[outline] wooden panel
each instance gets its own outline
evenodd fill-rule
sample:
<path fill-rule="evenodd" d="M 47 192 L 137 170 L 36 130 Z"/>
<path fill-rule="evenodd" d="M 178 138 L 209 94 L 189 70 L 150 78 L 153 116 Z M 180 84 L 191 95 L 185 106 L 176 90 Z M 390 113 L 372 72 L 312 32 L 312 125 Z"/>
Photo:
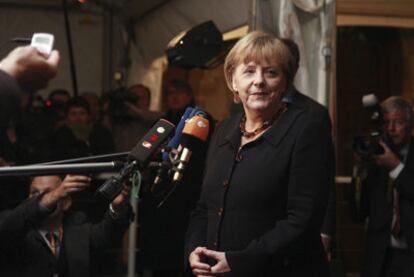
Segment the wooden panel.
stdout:
<path fill-rule="evenodd" d="M 337 26 L 361 26 L 386 27 L 409 28 L 414 28 L 414 17 L 382 16 L 371 15 L 349 14 L 338 14 L 336 20 Z"/>
<path fill-rule="evenodd" d="M 410 0 L 337 0 L 337 14 L 352 14 L 367 15 L 390 16 L 396 16 L 407 17 L 414 16 L 414 1 Z"/>
<path fill-rule="evenodd" d="M 403 65 L 402 92 L 402 96 L 403 96 L 409 99 L 414 103 L 414 77 L 413 79 L 414 73 L 414 30 L 404 30 L 402 33 L 402 52 L 404 64 Z"/>
<path fill-rule="evenodd" d="M 339 175 L 351 175 L 352 171 L 353 159 L 352 140 L 355 135 L 365 134 L 370 130 L 369 121 L 370 114 L 362 107 L 361 99 L 364 94 L 375 93 L 380 101 L 393 94 L 399 94 L 401 90 L 402 66 L 401 47 L 399 33 L 395 29 L 381 28 L 338 28 L 337 59 L 337 142 L 338 148 L 337 155 Z"/>

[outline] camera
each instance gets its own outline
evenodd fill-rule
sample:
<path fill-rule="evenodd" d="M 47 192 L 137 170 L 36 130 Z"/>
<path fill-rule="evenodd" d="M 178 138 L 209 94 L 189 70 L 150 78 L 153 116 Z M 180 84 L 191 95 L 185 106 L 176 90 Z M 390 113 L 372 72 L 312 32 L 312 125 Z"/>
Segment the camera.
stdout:
<path fill-rule="evenodd" d="M 126 105 L 127 102 L 135 105 L 139 100 L 139 96 L 130 92 L 124 87 L 121 87 L 116 89 L 112 90 L 108 93 L 108 97 L 109 103 L 108 112 L 111 118 L 115 121 L 121 122 L 128 121 L 132 119 L 131 115 L 128 112 L 128 108 Z"/>
<path fill-rule="evenodd" d="M 383 130 L 383 126 L 384 122 L 381 108 L 378 103 L 377 97 L 373 94 L 363 95 L 362 101 L 363 107 L 370 112 L 370 117 L 371 129 L 368 135 L 359 135 L 354 137 L 353 142 L 353 151 L 357 154 L 362 158 L 367 158 L 372 155 L 378 155 L 384 153 L 384 149 L 379 143 L 380 139 L 389 146 L 391 146 L 390 141 L 386 134 Z"/>

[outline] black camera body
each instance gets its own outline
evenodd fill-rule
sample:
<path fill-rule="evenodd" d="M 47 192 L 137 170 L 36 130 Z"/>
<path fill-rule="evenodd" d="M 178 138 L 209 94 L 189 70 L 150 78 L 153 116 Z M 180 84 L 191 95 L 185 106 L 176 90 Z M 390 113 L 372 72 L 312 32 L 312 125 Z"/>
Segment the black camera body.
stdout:
<path fill-rule="evenodd" d="M 372 132 L 371 134 L 364 136 L 355 136 L 353 140 L 353 148 L 354 152 L 363 158 L 370 157 L 368 156 L 381 154 L 385 153 L 383 148 L 379 143 L 380 139 L 384 141 L 383 135 L 380 135 L 382 134 L 376 132 Z"/>
<path fill-rule="evenodd" d="M 365 159 L 373 155 L 378 155 L 384 153 L 384 149 L 379 143 L 380 139 L 381 140 L 390 147 L 392 148 L 392 143 L 383 129 L 384 121 L 382 112 L 381 108 L 378 103 L 377 97 L 373 94 L 363 95 L 362 101 L 363 107 L 367 109 L 370 113 L 371 130 L 368 135 L 359 135 L 354 137 L 353 142 L 353 148 L 354 152 L 362 158 Z"/>
<path fill-rule="evenodd" d="M 131 115 L 128 112 L 128 108 L 126 105 L 127 102 L 135 105 L 139 100 L 138 95 L 134 94 L 129 91 L 124 87 L 120 87 L 109 92 L 108 96 L 109 98 L 109 107 L 108 112 L 111 117 L 114 121 L 127 121 L 132 119 Z"/>

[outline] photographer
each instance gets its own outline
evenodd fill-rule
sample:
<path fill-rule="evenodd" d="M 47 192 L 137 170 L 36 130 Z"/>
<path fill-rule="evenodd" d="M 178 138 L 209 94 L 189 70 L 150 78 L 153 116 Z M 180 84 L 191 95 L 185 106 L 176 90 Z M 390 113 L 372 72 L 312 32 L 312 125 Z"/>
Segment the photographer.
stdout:
<path fill-rule="evenodd" d="M 107 212 L 100 222 L 93 224 L 88 220 L 83 212 L 77 211 L 71 209 L 73 195 L 88 188 L 91 180 L 88 176 L 68 175 L 63 179 L 59 176 L 40 176 L 34 177 L 31 183 L 28 198 L 14 209 L 3 211 L 0 215 L 0 276 L 90 276 L 91 263 L 100 251 L 120 244 L 123 235 L 128 226 L 132 213 L 128 202 L 130 190 L 130 186 L 124 186 L 123 191 L 111 202 Z"/>
<path fill-rule="evenodd" d="M 379 142 L 384 151 L 380 154 L 373 154 L 368 157 L 369 164 L 366 169 L 366 176 L 362 181 L 362 202 L 364 215 L 367 219 L 366 254 L 362 275 L 366 277 L 374 277 L 379 276 L 383 277 L 414 276 L 414 266 L 412 262 L 414 258 L 414 208 L 412 204 L 414 200 L 414 187 L 412 183 L 414 179 L 414 157 L 413 140 L 411 133 L 413 122 L 412 105 L 402 97 L 394 96 L 385 100 L 381 105 L 384 137 L 388 138 L 388 145 L 382 141 Z"/>
<path fill-rule="evenodd" d="M 151 98 L 151 92 L 149 88 L 141 84 L 135 84 L 128 88 L 128 90 L 118 90 L 111 93 L 109 107 L 109 113 L 111 117 L 111 127 L 114 139 L 115 147 L 116 151 L 130 151 L 136 144 L 146 133 L 160 116 L 160 114 L 149 110 Z"/>
<path fill-rule="evenodd" d="M 52 146 L 53 152 L 53 156 L 55 160 L 66 159 L 112 153 L 114 150 L 114 143 L 110 131 L 102 125 L 98 123 L 92 123 L 90 120 L 90 111 L 89 106 L 85 99 L 78 97 L 74 97 L 67 102 L 65 108 L 65 124 L 55 132 L 54 138 Z"/>

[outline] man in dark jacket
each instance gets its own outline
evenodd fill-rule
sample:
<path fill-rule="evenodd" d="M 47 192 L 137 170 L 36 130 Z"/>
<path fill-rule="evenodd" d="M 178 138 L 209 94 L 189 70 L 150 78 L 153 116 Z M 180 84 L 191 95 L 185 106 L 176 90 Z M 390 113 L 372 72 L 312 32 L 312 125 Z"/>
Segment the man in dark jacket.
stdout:
<path fill-rule="evenodd" d="M 410 103 L 401 97 L 394 96 L 387 99 L 381 104 L 384 122 L 384 131 L 388 138 L 387 144 L 380 142 L 385 153 L 371 156 L 372 161 L 367 170 L 367 176 L 362 185 L 362 199 L 363 209 L 368 220 L 366 257 L 362 276 L 371 277 L 384 276 L 403 277 L 414 276 L 414 236 L 414 208 L 413 204 L 414 200 L 414 160 L 413 139 L 411 135 L 412 122 L 412 107 Z"/>
<path fill-rule="evenodd" d="M 34 178 L 30 187 L 29 198 L 14 209 L 2 212 L 0 216 L 0 276 L 90 276 L 90 263 L 93 251 L 101 250 L 120 241 L 124 232 L 129 225 L 130 209 L 126 201 L 128 197 L 128 189 L 126 189 L 116 198 L 112 202 L 107 213 L 102 221 L 94 225 L 86 221 L 86 217 L 83 213 L 70 211 L 72 194 L 83 190 L 89 186 L 90 178 L 85 176 L 68 175 L 63 181 L 59 176 L 43 176 Z"/>

